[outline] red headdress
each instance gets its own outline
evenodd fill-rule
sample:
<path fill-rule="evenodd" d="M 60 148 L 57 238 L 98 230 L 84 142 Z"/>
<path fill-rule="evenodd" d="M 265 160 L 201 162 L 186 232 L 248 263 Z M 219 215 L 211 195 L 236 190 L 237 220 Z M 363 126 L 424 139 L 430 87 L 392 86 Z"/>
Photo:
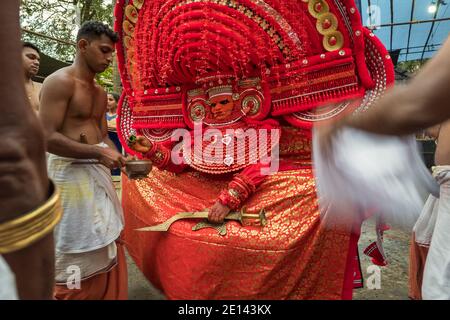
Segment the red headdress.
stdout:
<path fill-rule="evenodd" d="M 134 130 L 154 141 L 166 141 L 175 128 L 192 128 L 195 121 L 201 120 L 208 125 L 211 115 L 210 99 L 212 95 L 223 94 L 232 96 L 235 106 L 226 121 L 233 122 L 243 117 L 260 121 L 272 117 L 282 117 L 296 127 L 310 128 L 314 122 L 332 117 L 343 110 L 356 98 L 361 109 L 367 108 L 394 80 L 393 67 L 389 55 L 378 39 L 362 26 L 360 17 L 353 0 L 168 0 L 117 0 L 115 29 L 120 35 L 120 41 L 117 48 L 120 72 L 124 89 L 119 108 L 119 131 L 123 141 Z M 322 106 L 329 106 L 322 112 Z"/>

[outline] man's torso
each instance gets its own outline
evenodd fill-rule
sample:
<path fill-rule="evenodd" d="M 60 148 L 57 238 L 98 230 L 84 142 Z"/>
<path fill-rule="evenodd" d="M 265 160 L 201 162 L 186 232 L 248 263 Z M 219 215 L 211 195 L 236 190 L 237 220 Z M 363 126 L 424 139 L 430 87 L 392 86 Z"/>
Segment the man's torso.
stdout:
<path fill-rule="evenodd" d="M 29 102 L 31 106 L 34 111 L 38 112 L 40 103 L 39 100 L 39 96 L 42 85 L 42 84 L 32 81 L 30 82 L 25 84 L 26 91 Z"/>
<path fill-rule="evenodd" d="M 103 136 L 101 130 L 101 121 L 106 109 L 106 97 L 103 89 L 93 81 L 90 83 L 77 79 L 69 70 L 65 72 L 67 77 L 71 77 L 73 81 L 73 93 L 68 103 L 63 125 L 60 131 L 60 133 L 76 141 L 80 141 L 80 135 L 83 134 L 86 136 L 86 143 L 93 144 L 97 144 L 103 140 Z"/>

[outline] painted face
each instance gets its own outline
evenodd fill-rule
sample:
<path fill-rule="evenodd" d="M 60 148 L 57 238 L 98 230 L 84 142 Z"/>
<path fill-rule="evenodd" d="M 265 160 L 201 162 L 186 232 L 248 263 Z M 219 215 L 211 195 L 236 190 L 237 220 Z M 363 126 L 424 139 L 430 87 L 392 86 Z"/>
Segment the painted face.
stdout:
<path fill-rule="evenodd" d="M 40 64 L 40 56 L 38 52 L 34 49 L 29 47 L 24 47 L 22 51 L 22 55 L 23 65 L 25 69 L 26 72 L 32 77 L 36 75 L 38 73 Z"/>
<path fill-rule="evenodd" d="M 213 115 L 214 119 L 219 120 L 224 120 L 228 118 L 231 114 L 233 110 L 234 104 L 232 97 L 232 95 L 222 95 L 211 98 L 209 101 L 210 106 L 212 115 Z"/>
<path fill-rule="evenodd" d="M 84 56 L 90 68 L 96 73 L 100 73 L 106 70 L 113 61 L 113 55 L 115 50 L 114 43 L 108 36 L 102 34 L 101 37 L 88 41 L 86 45 L 83 49 Z"/>

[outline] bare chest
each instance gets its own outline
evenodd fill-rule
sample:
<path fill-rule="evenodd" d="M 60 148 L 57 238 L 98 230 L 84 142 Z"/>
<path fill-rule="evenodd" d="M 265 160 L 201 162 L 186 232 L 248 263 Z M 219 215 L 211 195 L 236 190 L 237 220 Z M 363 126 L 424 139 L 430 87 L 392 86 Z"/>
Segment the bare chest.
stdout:
<path fill-rule="evenodd" d="M 86 119 L 100 119 L 103 115 L 106 109 L 106 102 L 105 97 L 103 92 L 97 88 L 80 85 L 76 85 L 74 93 L 69 104 L 68 114 L 71 118 Z"/>
<path fill-rule="evenodd" d="M 33 83 L 29 84 L 25 84 L 26 93 L 29 103 L 33 109 L 33 110 L 38 111 L 39 109 L 39 97 L 40 87 L 36 85 Z"/>

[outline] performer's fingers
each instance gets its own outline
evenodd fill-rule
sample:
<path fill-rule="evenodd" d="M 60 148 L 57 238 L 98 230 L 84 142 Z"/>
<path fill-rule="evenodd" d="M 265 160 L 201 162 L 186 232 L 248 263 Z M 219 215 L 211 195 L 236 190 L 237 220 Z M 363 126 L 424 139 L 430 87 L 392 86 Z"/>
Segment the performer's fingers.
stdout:
<path fill-rule="evenodd" d="M 208 221 L 212 222 L 213 216 L 213 208 L 209 208 L 208 215 Z"/>
<path fill-rule="evenodd" d="M 210 216 L 211 216 L 210 221 L 213 223 L 217 222 L 216 221 L 216 213 L 214 209 L 213 209 Z"/>
<path fill-rule="evenodd" d="M 224 220 L 225 215 L 222 213 L 218 215 L 217 219 L 218 223 L 222 223 Z"/>
<path fill-rule="evenodd" d="M 213 221 L 214 223 L 218 223 L 219 221 L 219 214 L 216 209 L 215 211 L 214 209 L 213 217 Z"/>

